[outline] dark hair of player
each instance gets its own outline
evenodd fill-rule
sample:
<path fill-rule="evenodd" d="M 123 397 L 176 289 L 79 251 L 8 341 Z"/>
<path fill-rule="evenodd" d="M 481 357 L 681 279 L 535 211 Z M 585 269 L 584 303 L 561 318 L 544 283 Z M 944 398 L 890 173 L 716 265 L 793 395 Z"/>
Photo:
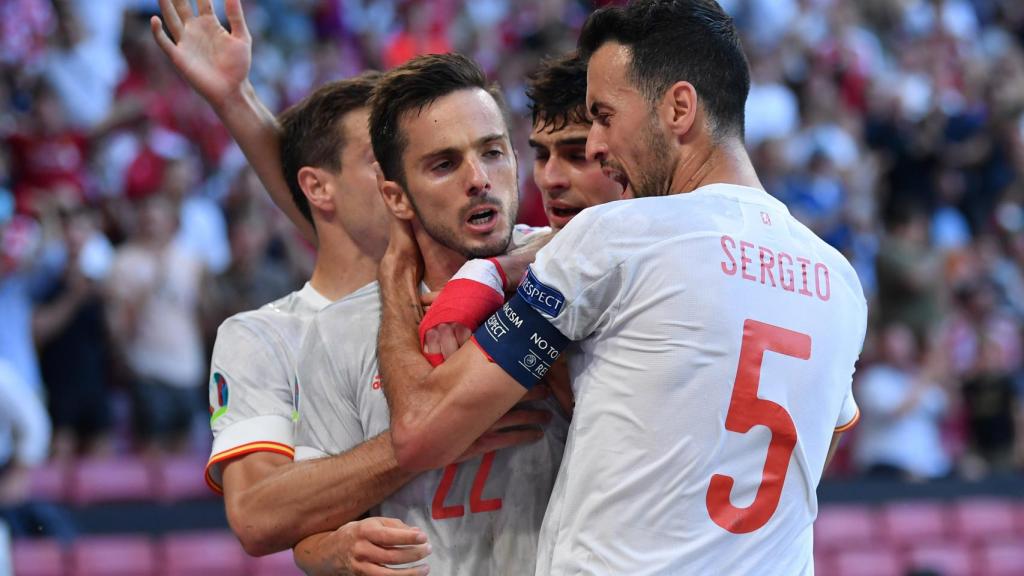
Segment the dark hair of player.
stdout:
<path fill-rule="evenodd" d="M 636 0 L 625 6 L 606 7 L 595 12 L 588 18 L 579 38 L 579 51 L 586 61 L 605 43 L 615 41 L 631 50 L 631 79 L 635 86 L 652 104 L 660 99 L 668 88 L 678 81 L 687 81 L 693 85 L 706 111 L 713 134 L 717 137 L 744 137 L 744 108 L 750 85 L 749 65 L 732 19 L 714 0 Z"/>
<path fill-rule="evenodd" d="M 347 114 L 366 106 L 372 91 L 381 76 L 379 72 L 369 71 L 349 79 L 326 83 L 278 116 L 281 129 L 280 157 L 285 179 L 290 189 L 294 202 L 307 221 L 313 222 L 311 208 L 298 182 L 298 171 L 306 166 L 328 170 L 336 174 L 341 172 L 341 154 L 346 142 L 340 126 L 343 119 Z"/>
<path fill-rule="evenodd" d="M 585 106 L 587 80 L 586 63 L 574 52 L 565 55 L 545 59 L 538 68 L 528 76 L 526 94 L 531 101 L 532 121 L 534 126 L 555 131 L 563 129 L 570 124 L 591 124 Z"/>
<path fill-rule="evenodd" d="M 374 154 L 386 179 L 405 185 L 402 158 L 407 142 L 400 129 L 400 123 L 404 116 L 411 113 L 417 114 L 437 100 L 459 90 L 479 88 L 488 92 L 494 99 L 504 115 L 506 110 L 504 101 L 497 86 L 489 83 L 480 67 L 468 57 L 452 53 L 419 56 L 388 72 L 383 76 L 373 93 L 371 101 L 370 132 Z"/>

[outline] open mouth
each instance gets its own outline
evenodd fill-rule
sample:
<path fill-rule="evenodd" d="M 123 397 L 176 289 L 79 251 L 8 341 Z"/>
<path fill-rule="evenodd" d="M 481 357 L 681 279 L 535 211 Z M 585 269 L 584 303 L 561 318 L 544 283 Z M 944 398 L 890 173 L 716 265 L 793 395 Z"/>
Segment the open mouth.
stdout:
<path fill-rule="evenodd" d="M 551 206 L 550 209 L 551 214 L 559 218 L 571 218 L 578 214 L 582 211 L 582 208 L 564 207 L 559 207 Z"/>
<path fill-rule="evenodd" d="M 495 208 L 489 207 L 482 207 L 470 212 L 466 220 L 469 225 L 473 227 L 486 227 L 494 223 L 498 216 L 498 212 Z"/>
<path fill-rule="evenodd" d="M 630 182 L 624 171 L 610 167 L 609 165 L 602 166 L 602 170 L 606 177 L 618 183 L 623 187 L 624 193 L 629 187 Z"/>

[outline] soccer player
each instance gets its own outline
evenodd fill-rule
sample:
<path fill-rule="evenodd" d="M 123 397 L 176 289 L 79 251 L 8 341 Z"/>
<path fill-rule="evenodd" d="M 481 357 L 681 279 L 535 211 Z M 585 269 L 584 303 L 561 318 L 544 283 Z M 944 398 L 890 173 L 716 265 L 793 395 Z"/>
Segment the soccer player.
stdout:
<path fill-rule="evenodd" d="M 282 116 L 280 124 L 256 98 L 247 80 L 252 48 L 238 0 L 226 2 L 231 33 L 221 27 L 208 0 L 198 2 L 198 16 L 186 2 L 163 1 L 160 5 L 174 41 L 165 35 L 159 19 L 153 18 L 153 32 L 160 46 L 193 87 L 213 106 L 240 144 L 276 202 L 294 216 L 321 242 L 313 277 L 303 289 L 260 310 L 232 317 L 219 330 L 211 373 L 211 425 L 216 435 L 207 478 L 215 489 L 223 489 L 229 521 L 247 551 L 257 556 L 289 547 L 310 534 L 342 528 L 304 540 L 299 548 L 303 560 L 355 568 L 359 564 L 398 558 L 418 559 L 427 553 L 422 533 L 393 520 L 374 518 L 350 523 L 412 476 L 397 472 L 388 437 L 378 437 L 334 458 L 292 466 L 293 381 L 295 354 L 303 330 L 312 313 L 373 279 L 377 262 L 386 243 L 385 211 L 377 191 L 367 124 L 369 94 L 376 81 L 375 73 L 324 86 Z M 523 435 L 508 434 L 477 444 L 477 455 L 523 439 Z M 349 564 L 349 555 L 358 553 L 361 561 Z M 396 545 L 413 545 L 397 553 L 391 548 Z"/>
<path fill-rule="evenodd" d="M 384 75 L 373 95 L 370 125 L 374 148 L 385 179 L 381 191 L 391 212 L 411 225 L 423 257 L 425 285 L 439 289 L 471 257 L 490 258 L 512 268 L 520 253 L 504 254 L 512 241 L 522 243 L 512 224 L 517 205 L 516 159 L 512 151 L 501 98 L 474 62 L 460 55 L 420 56 Z M 515 409 L 503 418 L 502 426 L 547 424 L 544 435 L 534 431 L 536 443 L 500 451 L 421 475 L 383 502 L 378 513 L 424 529 L 433 548 L 429 567 L 437 574 L 477 576 L 529 573 L 533 569 L 540 526 L 561 457 L 568 422 L 549 398 L 532 405 L 546 410 Z M 380 388 L 380 371 L 389 367 L 377 365 L 376 335 L 380 320 L 378 289 L 375 282 L 323 310 L 315 317 L 303 341 L 298 370 L 300 397 L 297 458 L 339 453 L 390 427 L 388 404 Z M 417 404 L 415 393 L 392 401 Z"/>
<path fill-rule="evenodd" d="M 545 213 L 552 228 L 558 230 L 564 227 L 574 216 L 587 207 L 620 199 L 623 193 L 623 185 L 603 173 L 600 163 L 586 158 L 586 143 L 591 124 L 585 107 L 586 85 L 586 63 L 573 52 L 562 56 L 545 60 L 529 78 L 526 93 L 531 102 L 533 126 L 528 143 L 535 153 L 533 176 L 541 192 Z"/>
<path fill-rule="evenodd" d="M 812 574 L 812 525 L 817 509 L 815 490 L 839 433 L 858 418 L 850 381 L 865 333 L 867 307 L 853 267 L 763 190 L 743 146 L 744 105 L 749 86 L 749 68 L 732 21 L 713 0 L 639 0 L 627 6 L 603 9 L 590 16 L 580 39 L 581 55 L 588 60 L 587 104 L 594 122 L 587 141 L 588 156 L 601 162 L 607 174 L 626 178 L 636 199 L 585 209 L 543 249 L 526 272 L 504 267 L 509 277 L 524 276 L 516 295 L 481 326 L 470 343 L 432 371 L 419 361 L 415 306 L 417 271 L 408 263 L 416 254 L 410 230 L 395 224 L 379 276 L 383 303 L 380 354 L 387 397 L 417 394 L 417 405 L 392 402 L 392 437 L 400 465 L 413 470 L 443 465 L 525 393 L 570 344 L 576 351 L 570 362 L 576 405 L 563 462 L 542 529 L 536 574 Z"/>

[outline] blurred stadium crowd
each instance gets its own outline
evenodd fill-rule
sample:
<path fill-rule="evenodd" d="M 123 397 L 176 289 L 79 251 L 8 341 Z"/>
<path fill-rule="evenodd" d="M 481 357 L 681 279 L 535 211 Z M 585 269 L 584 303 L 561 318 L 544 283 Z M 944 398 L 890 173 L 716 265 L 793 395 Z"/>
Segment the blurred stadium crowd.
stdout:
<path fill-rule="evenodd" d="M 0 13 L 0 509 L 27 498 L 27 468 L 48 459 L 72 459 L 83 455 L 205 453 L 209 447 L 205 422 L 207 362 L 217 325 L 231 314 L 259 306 L 297 288 L 310 271 L 312 253 L 275 209 L 211 110 L 178 78 L 151 38 L 147 18 L 157 10 L 155 0 L 4 0 Z M 971 479 L 1024 467 L 1024 2 L 1003 0 L 724 0 L 744 33 L 754 81 L 747 107 L 747 142 L 765 186 L 814 230 L 853 260 L 871 303 L 872 323 L 854 388 L 863 417 L 830 475 L 861 474 L 913 479 L 959 476 Z M 591 3 L 584 0 L 250 0 L 245 6 L 254 41 L 253 84 L 270 109 L 281 110 L 319 84 L 369 68 L 387 69 L 418 53 L 458 51 L 471 55 L 502 85 L 512 110 L 523 192 L 521 221 L 544 223 L 526 141 L 530 126 L 523 81 L 542 56 L 570 50 Z"/>

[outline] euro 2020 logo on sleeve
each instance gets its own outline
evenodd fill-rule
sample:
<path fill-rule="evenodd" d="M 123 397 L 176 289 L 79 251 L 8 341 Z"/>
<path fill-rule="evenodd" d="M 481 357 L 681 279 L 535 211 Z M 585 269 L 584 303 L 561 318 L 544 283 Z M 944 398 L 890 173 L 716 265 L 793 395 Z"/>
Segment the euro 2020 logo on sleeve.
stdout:
<path fill-rule="evenodd" d="M 211 379 L 211 389 L 216 392 L 212 397 L 213 399 L 210 406 L 211 424 L 215 421 L 227 411 L 229 396 L 229 388 L 226 379 L 218 372 L 214 372 Z"/>
<path fill-rule="evenodd" d="M 566 299 L 558 289 L 541 283 L 533 273 L 532 268 L 528 268 L 527 272 L 520 284 L 517 291 L 520 296 L 533 307 L 553 318 L 557 317 L 561 313 Z"/>

